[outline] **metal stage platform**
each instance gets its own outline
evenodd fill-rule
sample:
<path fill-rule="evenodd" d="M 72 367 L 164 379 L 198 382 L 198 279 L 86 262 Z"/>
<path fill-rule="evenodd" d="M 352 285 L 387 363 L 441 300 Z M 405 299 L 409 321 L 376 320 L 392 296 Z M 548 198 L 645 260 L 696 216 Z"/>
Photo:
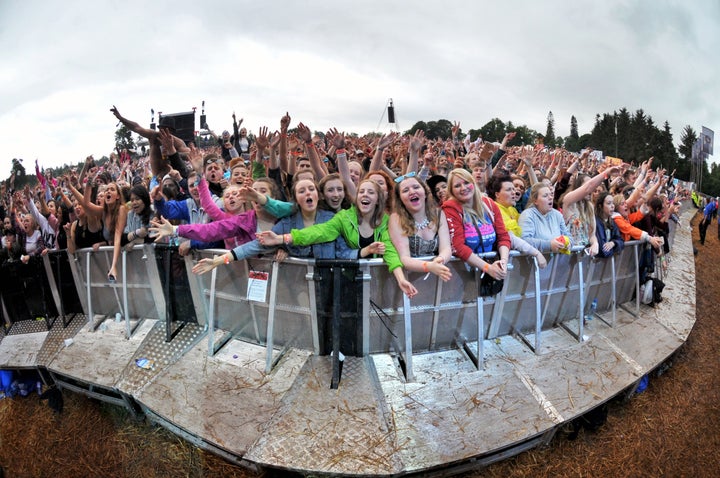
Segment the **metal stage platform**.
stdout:
<path fill-rule="evenodd" d="M 603 312 L 582 326 L 577 318 L 540 330 L 540 338 L 531 332 L 491 336 L 480 344 L 470 339 L 460 346 L 411 353 L 412 380 L 408 380 L 407 359 L 396 350 L 355 354 L 344 359 L 338 388 L 331 388 L 333 357 L 288 340 L 269 349 L 263 339 L 253 343 L 235 329 L 218 327 L 211 310 L 208 321 L 182 325 L 156 316 L 142 319 L 115 320 L 114 315 L 77 315 L 65 325 L 59 319 L 48 329 L 44 321 L 18 321 L 7 334 L 0 335 L 0 369 L 38 368 L 50 375 L 59 386 L 124 406 L 170 429 L 195 444 L 256 471 L 283 469 L 311 475 L 400 476 L 421 473 L 428 475 L 483 466 L 549 441 L 560 426 L 618 395 L 634 390 L 641 377 L 660 365 L 685 342 L 695 322 L 695 296 L 694 263 L 690 233 L 687 228 L 677 230 L 672 258 L 665 280 L 664 301 L 655 307 L 641 306 L 636 316 L 634 303 Z M 298 313 L 279 309 L 275 321 Z M 527 344 L 542 343 L 536 351 Z M 476 350 L 482 350 L 479 365 Z M 580 340 L 572 333 L 581 330 Z"/>

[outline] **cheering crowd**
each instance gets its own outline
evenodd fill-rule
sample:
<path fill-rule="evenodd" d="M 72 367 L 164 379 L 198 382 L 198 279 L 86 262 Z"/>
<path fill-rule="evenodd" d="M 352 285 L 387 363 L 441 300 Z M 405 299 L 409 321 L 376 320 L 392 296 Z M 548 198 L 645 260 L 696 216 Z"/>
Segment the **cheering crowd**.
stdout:
<path fill-rule="evenodd" d="M 444 281 L 452 276 L 446 264 L 453 256 L 497 281 L 506 278 L 509 251 L 513 249 L 535 257 L 540 268 L 546 266 L 548 254 L 566 253 L 581 246 L 591 256 L 606 258 L 621 251 L 626 240 L 643 240 L 651 261 L 670 252 L 681 201 L 689 195 L 650 158 L 638 166 L 599 160 L 589 149 L 579 153 L 537 145 L 508 147 L 515 133 L 507 133 L 500 144 L 458 139 L 460 124 L 454 124 L 450 138 L 427 139 L 420 129 L 412 135 L 354 136 L 332 129 L 324 135 L 315 135 L 301 122 L 290 133 L 291 115 L 281 116 L 277 132 L 262 126 L 252 138 L 233 115 L 232 133 L 212 134 L 218 145 L 200 148 L 176 138 L 172 118 L 162 117 L 157 130 L 143 128 L 112 107 L 111 111 L 127 128 L 149 140 L 149 156 L 133 160 L 127 152 L 115 153 L 103 168 L 88 156 L 81 171 L 55 178 L 36 164 L 38 187 L 4 191 L 2 208 L 3 230 L 1 260 L 26 263 L 50 250 L 113 246 L 113 259 L 106 276 L 116 281 L 121 248 L 137 244 L 164 241 L 176 244 L 182 256 L 194 249 L 223 248 L 228 252 L 197 262 L 192 271 L 199 274 L 244 258 L 271 254 L 280 261 L 287 257 L 352 259 L 382 257 L 403 292 L 412 298 L 417 292 L 404 270 L 437 274 Z M 495 260 L 477 254 L 496 251 Z"/>

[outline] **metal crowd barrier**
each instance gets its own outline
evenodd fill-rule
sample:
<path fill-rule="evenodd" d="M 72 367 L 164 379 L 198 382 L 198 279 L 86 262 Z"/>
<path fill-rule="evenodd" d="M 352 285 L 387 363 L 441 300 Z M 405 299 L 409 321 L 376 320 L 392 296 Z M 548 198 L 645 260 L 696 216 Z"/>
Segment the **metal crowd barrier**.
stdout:
<path fill-rule="evenodd" d="M 267 347 L 266 368 L 269 372 L 289 347 L 306 349 L 320 355 L 333 354 L 338 361 L 340 354 L 362 356 L 375 353 L 397 353 L 409 381 L 414 379 L 413 354 L 462 348 L 478 368 L 484 367 L 483 341 L 514 334 L 536 353 L 542 349 L 542 331 L 561 326 L 580 342 L 583 338 L 585 315 L 593 314 L 613 327 L 619 304 L 636 316 L 639 312 L 638 253 L 643 244 L 631 240 L 621 253 L 606 259 L 589 258 L 581 249 L 568 254 L 547 254 L 548 266 L 540 270 L 534 258 L 511 252 L 507 278 L 501 291 L 495 297 L 478 297 L 481 274 L 455 259 L 448 263 L 453 277 L 446 283 L 433 274 L 405 272 L 419 292 L 412 300 L 403 295 L 381 259 L 353 261 L 320 261 L 289 258 L 280 265 L 269 257 L 234 262 L 203 275 L 191 274 L 192 261 L 219 254 L 224 250 L 193 251 L 194 256 L 178 257 L 176 248 L 142 245 L 122 252 L 116 283 L 109 282 L 106 275 L 112 260 L 112 248 L 84 249 L 70 255 L 63 252 L 44 258 L 43 267 L 51 290 L 44 296 L 51 297 L 65 326 L 67 314 L 82 311 L 97 329 L 96 316 L 124 318 L 129 339 L 143 319 L 165 320 L 168 342 L 174 337 L 173 322 L 194 321 L 208 329 L 208 355 L 214 355 L 229 340 L 236 339 Z M 70 274 L 78 296 L 73 300 L 67 290 Z M 3 309 L 10 313 L 7 294 L 3 290 Z M 60 274 L 65 259 L 69 270 Z M 627 305 L 635 295 L 634 307 Z M 594 299 L 598 307 L 590 310 Z"/>

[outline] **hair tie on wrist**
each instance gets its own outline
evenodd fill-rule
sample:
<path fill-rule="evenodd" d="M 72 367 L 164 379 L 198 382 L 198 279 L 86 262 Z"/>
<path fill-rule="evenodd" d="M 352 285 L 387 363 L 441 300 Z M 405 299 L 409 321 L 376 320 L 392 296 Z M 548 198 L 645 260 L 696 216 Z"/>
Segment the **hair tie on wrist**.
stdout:
<path fill-rule="evenodd" d="M 424 272 L 429 272 L 428 267 L 428 263 L 427 261 L 423 261 L 422 266 Z"/>

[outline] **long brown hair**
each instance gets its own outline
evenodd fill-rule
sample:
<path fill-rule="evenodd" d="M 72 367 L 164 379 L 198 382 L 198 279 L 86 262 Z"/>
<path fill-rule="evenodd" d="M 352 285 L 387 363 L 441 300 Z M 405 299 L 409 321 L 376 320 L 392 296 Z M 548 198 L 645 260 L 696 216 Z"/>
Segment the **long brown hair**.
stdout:
<path fill-rule="evenodd" d="M 416 235 L 417 231 L 415 220 L 405 206 L 400 197 L 400 183 L 393 188 L 393 210 L 398 216 L 403 234 L 406 236 Z M 430 190 L 426 183 L 416 177 L 405 178 L 415 180 L 422 187 L 426 194 L 425 203 L 425 213 L 430 225 L 436 230 L 439 228 L 438 218 L 439 214 L 438 207 Z"/>
<path fill-rule="evenodd" d="M 110 224 L 106 224 L 106 228 L 112 233 L 114 233 L 116 225 L 117 219 L 119 215 L 121 208 L 126 207 L 124 201 L 122 192 L 119 186 L 115 182 L 111 182 L 106 184 L 106 189 L 111 186 L 115 187 L 117 194 L 117 198 L 111 210 L 106 201 L 103 201 L 103 210 L 104 208 L 103 221 L 105 215 L 108 214 L 110 215 Z"/>
<path fill-rule="evenodd" d="M 379 227 L 382 222 L 385 213 L 386 195 L 377 182 L 371 179 L 362 179 L 358 185 L 358 192 L 363 183 L 368 183 L 372 185 L 377 194 L 378 200 L 370 220 L 370 224 L 373 229 Z M 359 222 L 362 219 L 360 215 L 359 209 L 357 209 L 358 218 Z M 357 207 L 357 198 L 360 194 L 356 194 L 356 209 Z"/>
<path fill-rule="evenodd" d="M 370 171 L 365 174 L 362 179 L 369 179 L 370 176 L 377 175 L 381 176 L 384 180 L 387 192 L 387 197 L 385 207 L 388 212 L 392 209 L 393 195 L 393 190 L 395 185 L 393 179 L 385 171 L 381 170 L 373 170 L 375 171 Z"/>

